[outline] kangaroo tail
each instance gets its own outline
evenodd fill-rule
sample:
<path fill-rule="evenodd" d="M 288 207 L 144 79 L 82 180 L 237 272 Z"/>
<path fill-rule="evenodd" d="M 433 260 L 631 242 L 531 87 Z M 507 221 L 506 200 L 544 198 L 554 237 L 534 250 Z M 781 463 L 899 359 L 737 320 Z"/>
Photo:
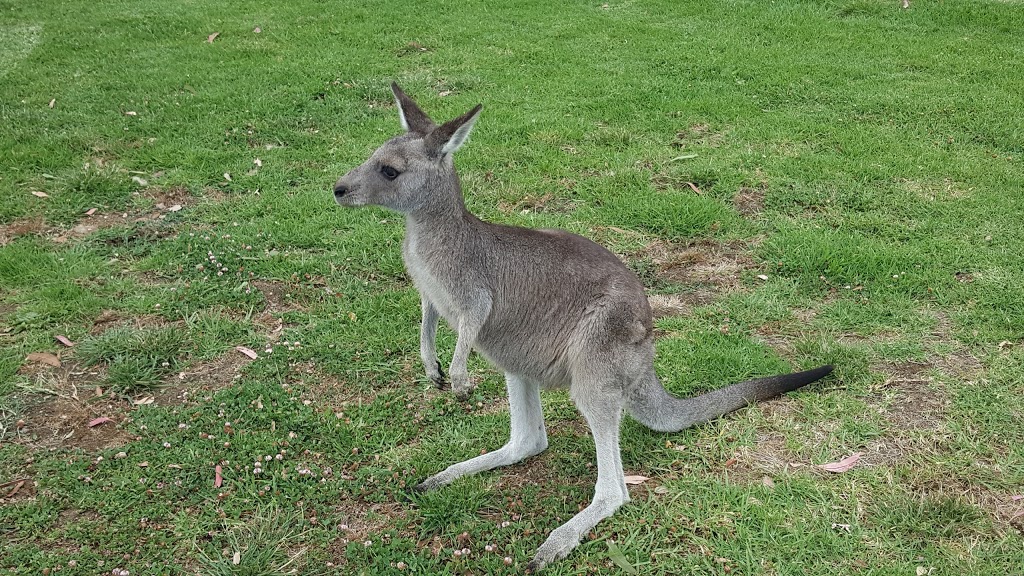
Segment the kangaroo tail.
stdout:
<path fill-rule="evenodd" d="M 832 372 L 834 366 L 826 365 L 811 370 L 744 381 L 691 398 L 679 398 L 666 391 L 653 372 L 629 392 L 626 405 L 629 412 L 637 420 L 649 428 L 664 432 L 673 432 L 712 420 L 755 402 L 773 397 L 799 388 L 822 378 Z"/>

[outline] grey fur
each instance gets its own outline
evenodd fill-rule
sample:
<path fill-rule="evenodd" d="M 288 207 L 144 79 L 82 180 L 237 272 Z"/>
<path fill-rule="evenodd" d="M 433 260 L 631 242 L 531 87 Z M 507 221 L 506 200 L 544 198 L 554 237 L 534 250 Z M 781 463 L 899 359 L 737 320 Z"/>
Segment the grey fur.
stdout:
<path fill-rule="evenodd" d="M 394 83 L 392 87 L 405 133 L 385 142 L 367 161 L 338 180 L 334 187 L 336 201 L 343 206 L 379 205 L 403 213 L 407 223 L 402 255 L 407 269 L 422 297 L 421 357 L 429 377 L 440 386 L 445 382 L 434 344 L 438 319 L 443 317 L 459 334 L 449 371 L 453 391 L 463 398 L 472 390 L 465 363 L 473 348 L 506 374 L 510 406 L 511 438 L 502 448 L 451 466 L 421 483 L 417 488 L 430 489 L 448 484 L 459 477 L 514 463 L 545 450 L 547 443 L 539 394 L 541 388 L 565 388 L 591 428 L 597 452 L 598 475 L 593 503 L 550 534 L 529 565 L 533 571 L 568 554 L 589 530 L 629 500 L 620 457 L 619 426 L 623 408 L 644 425 L 660 431 L 676 431 L 815 381 L 831 372 L 831 365 L 799 373 L 747 381 L 689 399 L 677 398 L 666 392 L 654 373 L 653 317 L 642 284 L 630 270 L 609 251 L 586 238 L 560 230 L 535 230 L 483 222 L 466 210 L 451 155 L 465 142 L 482 107 L 478 106 L 458 118 L 438 126 Z M 401 173 L 390 180 L 386 166 Z"/>

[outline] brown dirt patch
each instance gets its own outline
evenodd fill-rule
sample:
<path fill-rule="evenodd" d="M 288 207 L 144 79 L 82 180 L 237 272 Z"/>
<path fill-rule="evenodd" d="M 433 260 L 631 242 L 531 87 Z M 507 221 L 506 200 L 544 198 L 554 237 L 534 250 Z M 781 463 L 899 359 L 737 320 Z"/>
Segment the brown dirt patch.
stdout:
<path fill-rule="evenodd" d="M 638 255 L 650 258 L 657 268 L 657 274 L 666 281 L 679 284 L 704 286 L 719 292 L 739 289 L 742 285 L 740 274 L 745 270 L 755 268 L 756 264 L 746 251 L 746 246 L 741 243 L 729 243 L 725 244 L 704 240 L 681 245 L 658 240 L 649 244 Z"/>
<path fill-rule="evenodd" d="M 708 123 L 697 123 L 677 132 L 672 144 L 675 148 L 685 149 L 699 146 L 715 148 L 719 147 L 725 141 L 725 131 L 716 131 Z"/>
<path fill-rule="evenodd" d="M 30 388 L 37 394 L 26 394 L 23 399 L 27 407 L 18 418 L 23 423 L 17 431 L 16 441 L 37 449 L 77 448 L 92 452 L 125 444 L 132 438 L 121 426 L 125 419 L 125 413 L 130 407 L 125 400 L 96 393 L 98 384 L 102 379 L 102 370 L 84 369 L 73 361 L 66 361 L 58 368 L 48 366 L 24 365 L 18 372 L 28 378 Z M 90 421 L 101 417 L 108 417 L 114 420 L 95 426 L 89 426 Z"/>
<path fill-rule="evenodd" d="M 756 216 L 763 210 L 766 187 L 765 183 L 754 187 L 741 187 L 733 197 L 733 204 L 735 209 L 742 215 L 749 218 Z"/>
<path fill-rule="evenodd" d="M 943 391 L 937 389 L 933 380 L 927 373 L 932 367 L 930 363 L 900 362 L 874 367 L 873 370 L 887 375 L 880 391 L 888 397 L 883 400 L 885 416 L 895 430 L 938 430 L 944 427 L 945 419 L 945 411 L 948 404 L 948 399 Z"/>
<path fill-rule="evenodd" d="M 747 247 L 741 243 L 722 244 L 710 241 L 701 241 L 685 244 L 676 244 L 659 240 L 648 244 L 638 252 L 626 256 L 631 259 L 649 260 L 653 265 L 655 275 L 660 283 L 682 285 L 686 291 L 669 295 L 651 294 L 649 298 L 655 317 L 689 314 L 694 307 L 708 304 L 724 294 L 741 290 L 743 286 L 742 275 L 746 270 L 755 269 L 757 265 L 747 252 Z"/>
<path fill-rule="evenodd" d="M 153 223 L 166 218 L 167 215 L 197 204 L 199 200 L 186 188 L 181 186 L 167 187 L 155 186 L 133 193 L 134 196 L 147 199 L 152 202 L 152 206 L 146 209 L 130 208 L 120 211 L 96 212 L 92 214 L 83 214 L 77 222 L 67 228 L 48 223 L 43 216 L 37 215 L 16 220 L 7 224 L 0 224 L 0 247 L 19 237 L 28 235 L 45 236 L 57 243 L 61 244 L 82 238 L 100 230 L 135 224 Z M 213 194 L 213 200 L 219 199 L 218 194 Z"/>
<path fill-rule="evenodd" d="M 15 239 L 21 236 L 32 235 L 45 235 L 49 230 L 44 218 L 40 216 L 33 216 L 26 218 L 19 219 L 6 224 L 0 224 L 0 246 L 5 246 Z"/>
<path fill-rule="evenodd" d="M 243 368 L 253 361 L 250 358 L 235 350 L 231 350 L 211 360 L 194 364 L 165 380 L 163 385 L 153 394 L 154 404 L 162 406 L 176 406 L 199 402 L 202 398 L 216 391 L 229 387 L 239 379 Z"/>

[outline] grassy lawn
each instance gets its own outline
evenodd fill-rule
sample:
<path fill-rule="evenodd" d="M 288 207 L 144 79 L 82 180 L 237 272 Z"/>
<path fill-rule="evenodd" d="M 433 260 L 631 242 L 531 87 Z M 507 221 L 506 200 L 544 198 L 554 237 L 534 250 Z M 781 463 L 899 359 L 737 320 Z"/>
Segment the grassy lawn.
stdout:
<path fill-rule="evenodd" d="M 418 359 L 419 299 L 401 264 L 402 219 L 378 209 L 343 210 L 334 205 L 329 186 L 400 128 L 388 86 L 394 79 L 435 118 L 452 118 L 482 101 L 484 112 L 457 160 L 470 209 L 485 219 L 533 227 L 561 227 L 591 237 L 622 256 L 648 287 L 657 317 L 659 374 L 668 389 L 686 395 L 754 376 L 833 363 L 836 375 L 801 391 L 677 434 L 654 434 L 627 418 L 622 440 L 625 471 L 650 478 L 632 489 L 632 500 L 547 574 L 1012 574 L 1024 567 L 1024 79 L 1024 5 L 1011 1 L 899 0 L 459 2 L 109 2 L 0 0 L 0 542 L 0 574 L 500 574 L 521 572 L 546 534 L 590 501 L 596 475 L 593 440 L 565 392 L 544 396 L 551 448 L 528 462 L 416 496 L 407 487 L 449 464 L 505 443 L 508 423 L 503 379 L 476 356 L 469 366 L 480 386 L 465 403 L 432 388 Z M 857 453 L 857 466 L 838 474 L 818 467 Z M 455 337 L 442 328 L 438 348 L 446 365 Z"/>

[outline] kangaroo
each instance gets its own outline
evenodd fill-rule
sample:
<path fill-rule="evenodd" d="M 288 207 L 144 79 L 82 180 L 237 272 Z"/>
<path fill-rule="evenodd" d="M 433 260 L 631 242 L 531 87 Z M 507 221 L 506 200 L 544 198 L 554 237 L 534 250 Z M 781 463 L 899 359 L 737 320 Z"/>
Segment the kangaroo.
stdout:
<path fill-rule="evenodd" d="M 446 387 L 446 376 L 436 356 L 435 335 L 441 317 L 458 333 L 448 374 L 453 392 L 463 398 L 472 390 L 466 361 L 473 348 L 505 374 L 510 412 L 510 439 L 503 447 L 451 466 L 416 485 L 417 490 L 432 490 L 471 474 L 516 463 L 545 450 L 548 446 L 540 396 L 541 388 L 568 388 L 570 397 L 588 423 L 596 446 L 597 478 L 593 500 L 587 507 L 550 533 L 527 567 L 531 572 L 567 555 L 596 524 L 630 500 L 625 482 L 619 447 L 620 420 L 624 409 L 637 421 L 657 431 L 678 431 L 816 381 L 832 372 L 830 364 L 813 370 L 746 381 L 690 398 L 673 397 L 660 383 L 652 366 L 655 353 L 652 313 L 642 283 L 614 254 L 589 239 L 562 230 L 526 228 L 483 222 L 466 209 L 452 156 L 466 142 L 483 106 L 479 104 L 461 116 L 438 126 L 393 82 L 392 89 L 404 133 L 387 141 L 362 164 L 341 177 L 332 188 L 337 204 L 349 207 L 376 205 L 404 214 L 406 229 L 402 252 L 407 270 L 422 299 L 421 356 L 427 375 L 438 387 Z"/>

